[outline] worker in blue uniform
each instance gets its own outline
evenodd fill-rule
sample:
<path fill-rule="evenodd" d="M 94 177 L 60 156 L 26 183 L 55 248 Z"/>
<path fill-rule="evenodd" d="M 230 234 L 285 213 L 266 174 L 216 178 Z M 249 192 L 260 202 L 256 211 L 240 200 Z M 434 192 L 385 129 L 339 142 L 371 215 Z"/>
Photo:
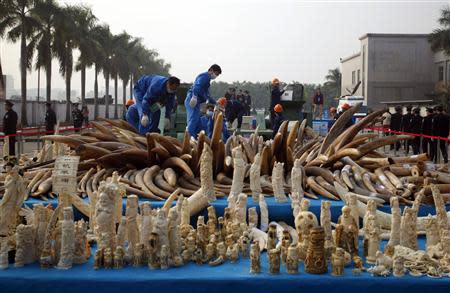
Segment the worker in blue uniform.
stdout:
<path fill-rule="evenodd" d="M 274 78 L 272 81 L 271 99 L 270 110 L 270 121 L 273 127 L 275 117 L 275 113 L 274 108 L 276 105 L 281 103 L 281 98 L 287 88 L 287 86 L 285 86 L 281 91 L 280 88 L 280 82 L 278 78 Z"/>
<path fill-rule="evenodd" d="M 165 115 L 165 124 L 169 126 L 171 115 L 176 103 L 175 94 L 180 84 L 180 80 L 176 77 L 167 77 L 155 75 L 148 75 L 150 76 L 145 76 L 138 80 L 134 87 L 135 98 L 140 121 L 138 130 L 142 134 L 149 132 L 161 132 L 158 128 L 161 113 L 160 108 L 165 107 L 166 108 Z"/>
<path fill-rule="evenodd" d="M 201 130 L 204 130 L 207 136 L 210 138 L 212 137 L 214 126 L 214 114 L 216 109 L 222 112 L 223 117 L 222 128 L 222 141 L 225 142 L 228 140 L 229 136 L 227 121 L 225 115 L 225 109 L 227 101 L 225 97 L 220 97 L 222 98 L 218 99 L 216 107 L 211 104 L 207 105 L 206 113 L 200 118 L 201 124 Z"/>
<path fill-rule="evenodd" d="M 210 81 L 218 77 L 222 72 L 220 65 L 215 64 L 210 67 L 208 71 L 203 73 L 199 74 L 195 80 L 193 85 L 188 91 L 187 96 L 184 103 L 186 108 L 187 114 L 187 127 L 189 132 L 192 137 L 197 138 L 198 133 L 201 131 L 200 104 L 207 102 L 212 104 L 216 104 L 216 101 L 210 96 L 209 89 L 210 85 Z"/>
<path fill-rule="evenodd" d="M 276 104 L 273 109 L 274 113 L 273 126 L 273 138 L 274 138 L 278 131 L 282 123 L 282 122 L 287 120 L 283 114 L 283 108 L 281 104 Z"/>
<path fill-rule="evenodd" d="M 139 116 L 137 104 L 132 104 L 132 105 L 128 107 L 126 114 L 126 121 L 133 126 L 137 130 L 139 130 L 140 125 L 139 120 Z"/>

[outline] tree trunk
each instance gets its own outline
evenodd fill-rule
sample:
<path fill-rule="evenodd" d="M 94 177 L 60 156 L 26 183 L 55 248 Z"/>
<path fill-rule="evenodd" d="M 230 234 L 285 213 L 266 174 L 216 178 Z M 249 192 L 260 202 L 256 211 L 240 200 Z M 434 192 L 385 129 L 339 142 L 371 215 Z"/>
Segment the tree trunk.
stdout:
<path fill-rule="evenodd" d="M 123 81 L 123 94 L 122 92 L 123 96 L 122 98 L 123 100 L 122 113 L 124 114 L 126 111 L 126 104 L 127 100 L 126 93 L 127 83 L 124 79 Z"/>
<path fill-rule="evenodd" d="M 21 78 L 21 126 L 23 127 L 27 126 L 27 82 L 26 78 L 27 72 L 26 73 L 27 68 L 26 63 L 27 53 L 26 42 L 25 27 L 23 23 L 22 25 L 21 44 L 21 56 L 20 60 Z"/>
<path fill-rule="evenodd" d="M 104 99 L 105 109 L 105 118 L 109 118 L 109 73 L 108 71 L 104 73 L 105 77 L 105 95 Z"/>
<path fill-rule="evenodd" d="M 3 78 L 3 74 L 1 62 L 1 55 L 0 57 L 0 100 L 5 100 L 6 98 L 6 91 L 5 82 Z"/>
<path fill-rule="evenodd" d="M 46 62 L 45 70 L 46 72 L 46 102 L 51 102 L 51 83 L 52 69 L 51 67 L 52 63 L 51 56 Z"/>
<path fill-rule="evenodd" d="M 85 94 L 86 76 L 86 66 L 83 64 L 81 68 L 81 103 L 82 107 L 85 106 Z"/>
<path fill-rule="evenodd" d="M 94 89 L 94 119 L 95 121 L 98 117 L 98 67 L 96 63 L 95 65 L 95 72 Z"/>
<path fill-rule="evenodd" d="M 115 74 L 114 81 L 114 100 L 115 104 L 114 109 L 114 119 L 118 119 L 118 76 L 119 75 Z"/>
<path fill-rule="evenodd" d="M 66 80 L 66 121 L 71 121 L 70 108 L 71 110 L 71 79 L 73 67 L 72 53 L 72 49 L 68 44 L 66 48 L 68 50 L 69 50 L 66 67 L 66 72 L 65 76 Z"/>
<path fill-rule="evenodd" d="M 130 99 L 133 99 L 133 76 L 131 73 L 130 78 L 130 89 L 129 87 L 130 95 Z"/>

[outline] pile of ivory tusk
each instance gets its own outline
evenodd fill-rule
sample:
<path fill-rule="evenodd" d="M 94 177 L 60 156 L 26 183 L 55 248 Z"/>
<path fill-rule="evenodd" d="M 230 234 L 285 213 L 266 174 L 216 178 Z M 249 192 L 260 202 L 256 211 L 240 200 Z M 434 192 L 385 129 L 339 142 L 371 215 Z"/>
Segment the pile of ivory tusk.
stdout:
<path fill-rule="evenodd" d="M 258 133 L 258 129 L 248 137 L 234 134 L 225 142 L 221 140 L 222 114 L 216 111 L 212 137 L 208 138 L 203 131 L 195 141 L 186 130 L 182 141 L 155 133 L 142 136 L 126 121 L 103 119 L 102 123 L 92 121 L 93 131 L 65 136 L 59 135 L 44 136 L 45 145 L 33 160 L 26 157 L 21 158 L 25 178 L 28 182 L 29 196 L 46 199 L 51 195 L 54 158 L 65 153 L 81 156 L 78 171 L 78 190 L 81 196 L 89 196 L 98 190 L 100 182 L 109 179 L 115 170 L 120 174 L 120 181 L 126 188 L 126 193 L 155 200 L 165 200 L 176 191 L 188 198 L 201 188 L 200 171 L 200 159 L 205 143 L 212 151 L 212 173 L 215 196 L 244 193 L 251 194 L 256 198 L 261 193 L 274 196 L 280 203 L 286 199 L 286 193 L 305 195 L 316 199 L 318 194 L 328 199 L 341 200 L 343 191 L 354 194 L 364 204 L 371 198 L 378 204 L 389 203 L 390 197 L 398 197 L 402 203 L 411 204 L 418 194 L 424 194 L 423 203 L 433 203 L 429 183 L 436 184 L 446 203 L 450 198 L 450 175 L 446 169 L 439 170 L 435 165 L 428 163 L 426 154 L 403 157 L 389 157 L 376 150 L 382 147 L 413 138 L 409 136 L 395 135 L 380 138 L 374 133 L 359 133 L 383 114 L 384 110 L 373 112 L 349 128 L 344 127 L 361 105 L 355 105 L 338 118 L 325 138 L 320 136 L 306 125 L 306 120 L 298 121 L 288 130 L 288 121 L 283 122 L 273 139 L 265 141 Z"/>

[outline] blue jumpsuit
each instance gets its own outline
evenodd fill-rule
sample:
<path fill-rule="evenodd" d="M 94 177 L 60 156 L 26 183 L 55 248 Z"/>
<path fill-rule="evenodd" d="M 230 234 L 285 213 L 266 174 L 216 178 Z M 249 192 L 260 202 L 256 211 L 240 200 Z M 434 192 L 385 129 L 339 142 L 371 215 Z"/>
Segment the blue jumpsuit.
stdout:
<path fill-rule="evenodd" d="M 138 109 L 136 104 L 132 104 L 128 109 L 126 113 L 126 121 L 136 128 L 138 131 L 140 123 Z"/>
<path fill-rule="evenodd" d="M 149 75 L 143 77 L 137 81 L 134 87 L 134 92 L 137 108 L 139 113 L 139 125 L 138 129 L 141 134 L 144 134 L 148 132 L 160 132 L 158 126 L 161 112 L 159 108 L 152 108 L 158 103 L 159 103 L 166 107 L 165 117 L 170 119 L 170 116 L 175 106 L 176 101 L 175 98 L 175 93 L 167 93 L 167 84 L 168 78 L 166 77 L 155 75 Z M 149 115 L 149 124 L 146 128 L 140 125 L 140 120 L 143 114 Z"/>
<path fill-rule="evenodd" d="M 201 124 L 201 130 L 204 130 L 208 137 L 211 138 L 213 133 L 214 125 L 214 120 L 212 116 L 209 116 L 205 115 L 200 118 Z M 225 117 L 224 117 L 223 121 L 222 130 L 222 141 L 225 142 L 228 140 L 229 136 L 228 130 Z"/>
<path fill-rule="evenodd" d="M 216 104 L 216 101 L 210 97 L 209 91 L 210 83 L 211 78 L 208 72 L 199 74 L 188 92 L 185 101 L 185 105 L 187 113 L 187 127 L 189 132 L 192 137 L 197 138 L 198 133 L 201 131 L 200 106 L 201 102 L 202 103 L 208 102 L 212 104 Z M 195 107 L 191 108 L 189 104 L 191 99 L 193 96 L 197 96 L 197 103 Z"/>

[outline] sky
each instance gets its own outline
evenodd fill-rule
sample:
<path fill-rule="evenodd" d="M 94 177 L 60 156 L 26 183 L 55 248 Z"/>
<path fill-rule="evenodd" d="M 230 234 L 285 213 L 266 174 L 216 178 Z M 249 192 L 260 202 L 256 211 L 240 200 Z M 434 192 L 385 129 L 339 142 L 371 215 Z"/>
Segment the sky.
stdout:
<path fill-rule="evenodd" d="M 171 74 L 180 78 L 184 82 L 192 82 L 199 73 L 206 71 L 211 64 L 216 63 L 222 67 L 223 73 L 216 81 L 268 81 L 276 77 L 283 81 L 297 81 L 305 83 L 322 83 L 328 70 L 340 66 L 339 59 L 359 51 L 360 45 L 358 38 L 367 33 L 429 33 L 438 26 L 437 21 L 441 10 L 450 1 L 355 1 L 243 0 L 130 0 L 125 1 L 99 0 L 66 0 L 59 2 L 73 4 L 84 3 L 92 8 L 99 21 L 109 24 L 112 33 L 119 33 L 125 30 L 133 36 L 141 37 L 147 47 L 157 50 L 162 58 L 172 64 Z M 20 54 L 19 44 L 12 44 L 0 39 L 0 51 L 4 74 L 13 74 L 16 89 L 20 88 L 19 58 Z M 37 74 L 33 70 L 28 78 L 29 87 L 37 88 Z M 79 91 L 80 87 L 80 74 L 75 72 L 72 79 L 72 88 Z M 53 81 L 53 88 L 64 88 L 64 80 L 59 76 L 54 76 Z M 87 92 L 93 88 L 93 69 L 87 72 Z M 45 77 L 41 73 L 41 88 L 45 88 Z M 53 64 L 55 74 L 59 71 L 56 59 Z M 99 87 L 103 87 L 102 80 Z"/>

